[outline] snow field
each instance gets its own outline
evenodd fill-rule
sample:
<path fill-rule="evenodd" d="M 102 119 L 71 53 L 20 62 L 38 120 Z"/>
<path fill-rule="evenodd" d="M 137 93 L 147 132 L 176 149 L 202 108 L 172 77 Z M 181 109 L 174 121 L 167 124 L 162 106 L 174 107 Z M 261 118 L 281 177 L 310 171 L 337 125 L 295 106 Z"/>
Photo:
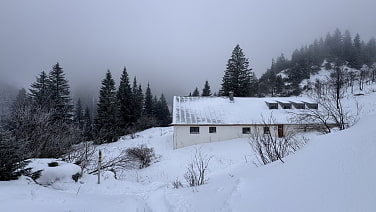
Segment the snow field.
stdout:
<path fill-rule="evenodd" d="M 69 176 L 77 171 L 76 165 L 60 162 L 61 166 L 46 168 L 48 163 L 54 159 L 42 159 L 34 160 L 32 165 L 37 169 L 44 168 L 45 172 L 40 180 L 45 186 L 38 185 L 24 177 L 16 181 L 0 182 L 0 211 L 112 211 L 177 211 L 181 212 L 231 211 L 238 212 L 261 211 L 376 211 L 376 138 L 375 134 L 376 106 L 376 94 L 371 87 L 360 96 L 354 97 L 362 107 L 359 122 L 349 129 L 321 136 L 309 135 L 311 140 L 304 148 L 285 158 L 285 164 L 279 161 L 263 166 L 257 167 L 251 162 L 255 159 L 246 139 L 241 139 L 198 145 L 175 150 L 172 149 L 172 128 L 153 128 L 137 134 L 135 139 L 125 136 L 117 142 L 100 146 L 104 153 L 103 157 L 110 157 L 119 153 L 122 149 L 143 144 L 154 149 L 159 156 L 156 162 L 144 169 L 125 170 L 117 174 L 118 180 L 114 179 L 112 172 L 103 172 L 101 185 L 97 185 L 97 176 L 86 174 L 76 183 Z M 193 188 L 187 186 L 184 177 L 187 165 L 197 148 L 205 154 L 212 157 L 209 164 L 208 181 L 205 185 Z M 175 189 L 171 184 L 177 177 L 186 187 Z M 353 97 L 344 100 L 351 102 Z"/>

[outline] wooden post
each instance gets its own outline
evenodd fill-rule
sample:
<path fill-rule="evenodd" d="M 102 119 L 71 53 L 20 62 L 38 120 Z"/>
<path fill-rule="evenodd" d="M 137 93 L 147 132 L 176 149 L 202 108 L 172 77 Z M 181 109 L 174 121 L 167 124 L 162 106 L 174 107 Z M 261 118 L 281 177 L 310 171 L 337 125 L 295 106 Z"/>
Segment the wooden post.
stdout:
<path fill-rule="evenodd" d="M 101 166 L 102 158 L 102 154 L 101 150 L 99 150 L 99 154 L 98 165 L 98 184 L 100 184 L 100 174 Z"/>

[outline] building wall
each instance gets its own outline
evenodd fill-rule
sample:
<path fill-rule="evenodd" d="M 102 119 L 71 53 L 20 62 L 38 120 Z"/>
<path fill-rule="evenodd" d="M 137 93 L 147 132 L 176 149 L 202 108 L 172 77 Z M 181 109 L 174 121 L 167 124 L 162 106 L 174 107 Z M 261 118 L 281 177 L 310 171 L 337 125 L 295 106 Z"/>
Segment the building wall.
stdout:
<path fill-rule="evenodd" d="M 243 127 L 251 127 L 251 133 L 256 131 L 260 134 L 263 134 L 263 126 L 251 126 L 253 125 L 245 126 L 202 126 L 184 126 L 174 125 L 173 148 L 175 149 L 193 145 L 205 143 L 209 143 L 213 142 L 239 138 L 248 138 L 251 134 L 243 134 L 242 131 Z M 275 136 L 277 136 L 278 128 L 277 126 L 270 126 L 270 133 Z M 190 134 L 190 127 L 199 127 L 200 129 L 199 134 Z M 298 126 L 288 125 L 283 125 L 283 129 L 285 132 L 291 128 L 295 128 Z M 209 133 L 209 127 L 216 127 L 216 133 Z"/>

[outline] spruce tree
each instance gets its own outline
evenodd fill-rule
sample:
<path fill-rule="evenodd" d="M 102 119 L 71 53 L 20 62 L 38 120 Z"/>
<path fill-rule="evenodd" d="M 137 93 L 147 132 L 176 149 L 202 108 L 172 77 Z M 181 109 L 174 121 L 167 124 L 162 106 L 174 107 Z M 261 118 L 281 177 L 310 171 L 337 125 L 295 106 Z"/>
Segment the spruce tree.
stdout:
<path fill-rule="evenodd" d="M 118 139 L 117 116 L 117 112 L 118 102 L 116 96 L 116 92 L 115 83 L 113 79 L 110 71 L 108 69 L 105 79 L 102 80 L 102 86 L 100 90 L 99 97 L 99 102 L 97 108 L 97 116 L 95 122 L 96 139 L 96 143 L 104 143 L 113 142 Z"/>
<path fill-rule="evenodd" d="M 132 122 L 134 123 L 141 117 L 143 104 L 143 96 L 142 89 L 141 85 L 138 85 L 137 82 L 136 77 L 134 77 L 132 88 L 132 106 L 133 112 L 132 110 L 133 115 L 133 119 Z"/>
<path fill-rule="evenodd" d="M 192 94 L 193 98 L 194 97 L 200 96 L 199 92 L 197 87 L 196 87 Z"/>
<path fill-rule="evenodd" d="M 52 68 L 48 76 L 49 81 L 48 82 L 48 87 L 50 94 L 49 96 L 51 101 L 51 107 L 53 110 L 53 120 L 62 120 L 67 121 L 71 119 L 73 110 L 73 106 L 71 103 L 70 93 L 68 81 L 65 78 L 65 74 L 59 64 L 60 63 L 56 63 Z"/>
<path fill-rule="evenodd" d="M 134 115 L 132 105 L 133 107 L 132 91 L 130 86 L 128 74 L 126 68 L 124 67 L 120 80 L 120 83 L 119 88 L 117 93 L 117 97 L 119 105 L 119 109 L 118 114 L 119 116 L 118 121 L 118 125 L 122 132 L 122 133 L 126 133 L 127 132 L 130 125 L 134 119 Z"/>
<path fill-rule="evenodd" d="M 49 110 L 50 108 L 50 96 L 51 94 L 49 89 L 50 81 L 47 75 L 44 71 L 42 71 L 39 76 L 40 77 L 37 77 L 35 82 L 31 84 L 31 88 L 29 90 L 30 94 L 29 95 L 33 104 L 42 108 Z"/>
<path fill-rule="evenodd" d="M 12 107 L 22 107 L 26 106 L 29 102 L 29 100 L 27 96 L 26 90 L 23 88 L 22 87 L 19 91 L 17 96 L 16 97 L 16 98 L 13 103 Z"/>
<path fill-rule="evenodd" d="M 30 171 L 24 167 L 29 163 L 24 159 L 27 159 L 26 142 L 22 140 L 17 140 L 11 133 L 0 128 L 0 181 L 16 180 L 21 175 Z"/>
<path fill-rule="evenodd" d="M 91 113 L 88 106 L 87 108 L 86 106 L 85 111 L 83 117 L 83 135 L 86 141 L 87 140 L 92 140 L 93 138 L 93 131 L 92 124 Z"/>
<path fill-rule="evenodd" d="M 82 106 L 81 101 L 79 98 L 78 100 L 75 107 L 74 116 L 73 118 L 75 123 L 78 125 L 81 130 L 83 129 L 84 119 L 83 109 Z"/>
<path fill-rule="evenodd" d="M 167 127 L 171 122 L 170 116 L 170 112 L 168 108 L 167 102 L 163 93 L 162 93 L 160 98 L 158 102 L 157 103 L 157 107 L 158 107 L 157 111 L 158 111 L 157 117 L 159 124 L 159 126 L 163 127 Z"/>
<path fill-rule="evenodd" d="M 212 94 L 211 93 L 210 86 L 207 80 L 206 79 L 204 87 L 202 91 L 202 96 L 211 96 Z"/>
<path fill-rule="evenodd" d="M 232 56 L 228 61 L 225 73 L 224 74 L 222 82 L 221 95 L 227 96 L 231 90 L 234 92 L 234 96 L 242 97 L 249 96 L 250 92 L 251 82 L 251 68 L 249 68 L 249 62 L 243 53 L 243 52 L 239 45 L 237 45 L 232 52 Z"/>
<path fill-rule="evenodd" d="M 353 62 L 352 66 L 357 69 L 359 69 L 361 68 L 363 64 L 362 57 L 362 47 L 359 34 L 356 34 L 356 35 L 353 42 L 354 48 Z"/>
<path fill-rule="evenodd" d="M 145 94 L 144 112 L 144 115 L 147 117 L 151 117 L 149 118 L 153 117 L 153 95 L 152 97 L 151 89 L 149 84 L 148 82 L 147 88 Z"/>

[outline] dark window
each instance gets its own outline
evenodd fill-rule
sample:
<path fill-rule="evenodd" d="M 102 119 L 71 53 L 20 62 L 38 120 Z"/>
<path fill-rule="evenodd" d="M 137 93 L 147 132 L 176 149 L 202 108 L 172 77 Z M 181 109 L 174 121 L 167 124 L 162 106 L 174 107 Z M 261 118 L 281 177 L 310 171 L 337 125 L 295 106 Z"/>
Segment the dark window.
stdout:
<path fill-rule="evenodd" d="M 190 127 L 190 134 L 199 134 L 199 127 Z"/>
<path fill-rule="evenodd" d="M 304 104 L 298 104 L 294 105 L 296 109 L 305 109 L 305 108 Z"/>
<path fill-rule="evenodd" d="M 270 104 L 269 109 L 278 109 L 278 105 L 271 105 Z"/>
<path fill-rule="evenodd" d="M 283 104 L 283 109 L 291 109 L 291 105 L 287 104 L 285 104 L 284 106 Z"/>
<path fill-rule="evenodd" d="M 209 133 L 216 133 L 216 127 L 209 127 Z"/>
<path fill-rule="evenodd" d="M 251 132 L 250 127 L 243 127 L 242 129 L 242 133 L 245 134 L 250 134 Z"/>
<path fill-rule="evenodd" d="M 263 128 L 264 134 L 270 134 L 270 128 L 269 127 L 265 127 Z"/>

